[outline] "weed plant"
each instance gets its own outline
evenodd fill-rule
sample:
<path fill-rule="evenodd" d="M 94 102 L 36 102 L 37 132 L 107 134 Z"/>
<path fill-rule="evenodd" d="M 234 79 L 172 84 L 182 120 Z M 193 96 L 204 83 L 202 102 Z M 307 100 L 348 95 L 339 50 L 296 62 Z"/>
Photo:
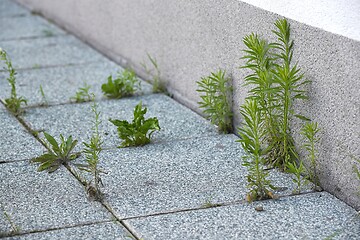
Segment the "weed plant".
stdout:
<path fill-rule="evenodd" d="M 248 201 L 258 200 L 270 198 L 273 196 L 270 189 L 275 189 L 267 178 L 268 176 L 268 172 L 264 170 L 266 149 L 263 148 L 262 140 L 266 136 L 267 132 L 265 126 L 263 116 L 261 113 L 259 105 L 257 101 L 249 99 L 241 108 L 240 112 L 244 120 L 244 124 L 239 130 L 240 139 L 238 140 L 242 145 L 246 153 L 246 154 L 243 158 L 244 162 L 243 165 L 248 168 L 248 173 L 247 178 L 250 191 L 247 197 Z"/>
<path fill-rule="evenodd" d="M 307 173 L 309 180 L 313 182 L 316 186 L 320 186 L 320 183 L 318 178 L 317 169 L 317 150 L 316 145 L 319 141 L 320 140 L 318 136 L 317 136 L 320 130 L 317 122 L 307 122 L 303 127 L 300 132 L 304 139 L 304 141 L 303 148 L 308 152 L 307 159 L 310 163 L 310 167 L 306 168 L 308 169 Z"/>
<path fill-rule="evenodd" d="M 201 93 L 201 97 L 202 101 L 197 103 L 201 106 L 199 107 L 204 109 L 204 113 L 206 118 L 210 119 L 211 123 L 217 125 L 220 132 L 227 133 L 232 132 L 232 113 L 231 104 L 229 98 L 232 93 L 232 86 L 230 86 L 230 78 L 225 77 L 226 73 L 225 71 L 220 70 L 215 73 L 211 73 L 211 75 L 203 78 L 197 82 L 198 86 L 197 92 Z"/>
<path fill-rule="evenodd" d="M 43 89 L 41 83 L 39 88 L 40 92 L 40 93 L 42 97 L 42 104 L 40 105 L 44 106 L 48 106 L 48 102 Z"/>
<path fill-rule="evenodd" d="M 296 188 L 293 191 L 294 194 L 299 194 L 301 191 L 301 187 L 307 184 L 308 183 L 307 179 L 303 178 L 303 175 L 306 174 L 306 170 L 304 166 L 302 161 L 298 164 L 296 162 L 292 163 L 293 162 L 288 162 L 287 165 L 288 172 L 294 174 L 295 178 L 292 179 L 295 184 L 296 184 Z"/>
<path fill-rule="evenodd" d="M 94 118 L 92 130 L 93 131 L 91 139 L 88 143 L 83 142 L 84 146 L 83 152 L 85 156 L 86 160 L 86 164 L 75 164 L 80 170 L 88 172 L 92 175 L 92 180 L 88 181 L 86 185 L 86 189 L 88 194 L 90 198 L 101 202 L 103 195 L 101 191 L 101 187 L 103 186 L 100 175 L 103 172 L 98 168 L 99 160 L 99 156 L 102 150 L 102 146 L 103 142 L 99 130 L 99 126 L 101 123 L 100 117 L 100 112 L 98 112 L 98 103 L 94 102 L 91 109 L 94 114 Z"/>
<path fill-rule="evenodd" d="M 141 146 L 150 143 L 150 140 L 153 133 L 160 130 L 158 119 L 156 117 L 147 119 L 143 116 L 147 113 L 147 108 L 142 108 L 142 101 L 134 108 L 134 118 L 131 123 L 125 120 L 117 120 L 109 119 L 110 122 L 114 124 L 117 128 L 118 134 L 120 139 L 124 140 L 119 147 Z"/>
<path fill-rule="evenodd" d="M 43 171 L 45 170 L 51 173 L 57 170 L 62 164 L 66 164 L 80 156 L 80 153 L 72 153 L 72 151 L 75 147 L 78 141 L 72 139 L 72 136 L 69 136 L 66 140 L 61 133 L 60 136 L 60 144 L 55 140 L 53 136 L 45 132 L 44 131 L 44 135 L 47 142 L 44 140 L 41 141 L 48 150 L 48 152 L 38 157 L 32 159 L 31 162 L 40 164 L 37 171 Z"/>
<path fill-rule="evenodd" d="M 16 116 L 21 115 L 24 111 L 22 107 L 23 105 L 27 105 L 27 100 L 23 97 L 19 97 L 17 96 L 16 85 L 16 72 L 12 65 L 12 63 L 5 50 L 4 50 L 0 48 L 0 59 L 5 62 L 6 67 L 4 67 L 4 71 L 6 71 L 9 73 L 9 77 L 7 79 L 11 87 L 11 94 L 10 98 L 5 99 L 5 104 L 7 108 L 10 111 Z"/>
<path fill-rule="evenodd" d="M 114 98 L 118 99 L 124 97 L 133 95 L 137 89 L 141 89 L 140 83 L 133 70 L 125 69 L 122 73 L 118 73 L 116 78 L 114 80 L 112 75 L 111 74 L 108 78 L 108 82 L 104 84 L 102 84 L 102 93 L 109 98 Z"/>
<path fill-rule="evenodd" d="M 293 163 L 298 159 L 293 140 L 290 134 L 290 120 L 293 116 L 305 120 L 309 120 L 305 117 L 294 112 L 293 104 L 296 99 L 307 99 L 305 92 L 301 87 L 310 81 L 304 80 L 299 68 L 291 63 L 293 54 L 293 42 L 290 38 L 290 26 L 286 19 L 280 19 L 275 22 L 276 30 L 272 31 L 277 37 L 277 42 L 273 43 L 269 43 L 255 34 L 250 34 L 244 38 L 244 42 L 247 47 L 243 59 L 246 59 L 246 64 L 242 67 L 251 70 L 251 74 L 245 77 L 245 85 L 253 86 L 249 93 L 248 99 L 255 99 L 259 104 L 260 111 L 263 116 L 264 122 L 267 129 L 266 133 L 262 141 L 269 146 L 269 152 L 267 153 L 266 162 L 285 170 L 289 161 Z"/>
<path fill-rule="evenodd" d="M 71 101 L 73 101 L 77 103 L 88 102 L 94 100 L 94 98 L 93 93 L 89 93 L 91 86 L 86 83 L 85 82 L 84 87 L 80 87 L 78 91 L 76 92 L 75 96 L 71 97 L 70 100 Z"/>
<path fill-rule="evenodd" d="M 161 82 L 160 75 L 160 71 L 156 58 L 147 53 L 147 55 L 148 59 L 153 67 L 153 69 L 151 70 L 147 67 L 145 63 L 140 64 L 143 66 L 143 67 L 146 73 L 153 76 L 152 82 L 153 90 L 154 93 L 166 92 L 166 89 Z"/>
<path fill-rule="evenodd" d="M 253 33 L 244 38 L 244 44 L 248 48 L 244 50 L 245 54 L 243 58 L 247 61 L 241 68 L 248 69 L 251 73 L 245 77 L 245 84 L 251 87 L 245 104 L 242 108 L 241 113 L 244 119 L 244 126 L 239 129 L 239 133 L 242 139 L 241 141 L 248 154 L 248 159 L 245 163 L 249 170 L 249 175 L 248 177 L 251 199 L 260 199 L 266 197 L 266 191 L 269 189 L 263 187 L 264 183 L 260 181 L 262 175 L 258 171 L 264 171 L 264 169 L 256 166 L 259 164 L 269 164 L 295 173 L 296 178 L 294 179 L 298 186 L 296 191 L 300 191 L 300 187 L 302 183 L 300 177 L 304 170 L 303 164 L 298 162 L 299 157 L 296 151 L 294 141 L 290 133 L 290 120 L 294 117 L 308 121 L 309 119 L 299 114 L 296 114 L 293 108 L 294 101 L 308 99 L 302 87 L 310 81 L 305 80 L 297 64 L 292 64 L 293 50 L 294 43 L 291 39 L 290 26 L 286 19 L 280 19 L 275 22 L 275 29 L 273 32 L 277 38 L 277 42 L 269 43 L 258 35 Z M 259 139 L 254 140 L 254 132 L 259 131 Z M 251 112 L 256 106 L 257 118 L 252 117 L 255 113 Z M 255 119 L 261 122 L 255 125 L 249 121 L 255 121 Z M 256 145 L 260 149 L 262 153 L 254 151 Z M 253 189 L 261 189 L 259 193 Z M 315 148 L 310 149 L 314 154 Z M 265 183 L 270 185 L 268 181 L 263 180 Z M 246 142 L 252 140 L 252 144 Z M 315 155 L 313 155 L 313 159 L 315 162 Z M 308 145 L 304 145 L 306 150 Z"/>

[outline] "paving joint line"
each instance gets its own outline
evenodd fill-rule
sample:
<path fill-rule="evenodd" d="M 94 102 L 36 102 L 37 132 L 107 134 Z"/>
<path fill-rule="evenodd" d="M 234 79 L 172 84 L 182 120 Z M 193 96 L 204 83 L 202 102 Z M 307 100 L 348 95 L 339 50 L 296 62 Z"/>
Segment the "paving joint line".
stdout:
<path fill-rule="evenodd" d="M 78 223 L 80 224 L 66 225 L 61 227 L 57 227 L 42 229 L 38 229 L 27 231 L 16 233 L 10 233 L 8 234 L 6 233 L 2 235 L 0 235 L 0 238 L 11 237 L 18 236 L 29 235 L 27 234 L 41 233 L 59 230 L 86 226 L 94 225 L 104 223 L 109 223 L 114 221 L 112 220 L 101 220 L 103 221 L 90 222 Z"/>
<path fill-rule="evenodd" d="M 53 38 L 69 35 L 68 33 L 58 33 L 54 34 L 50 36 L 44 36 L 44 35 L 21 37 L 10 38 L 4 39 L 0 39 L 0 42 L 16 41 L 21 40 L 27 40 L 38 39 L 49 38 Z"/>
<path fill-rule="evenodd" d="M 25 71 L 37 70 L 41 69 L 56 68 L 68 67 L 75 66 L 79 66 L 91 64 L 96 63 L 100 63 L 103 61 L 99 61 L 99 60 L 97 61 L 91 61 L 80 63 L 75 63 L 61 64 L 47 65 L 36 67 L 22 67 L 16 68 L 17 73 L 18 72 Z M 5 72 L 7 72 L 7 70 L 0 70 L 0 73 Z"/>

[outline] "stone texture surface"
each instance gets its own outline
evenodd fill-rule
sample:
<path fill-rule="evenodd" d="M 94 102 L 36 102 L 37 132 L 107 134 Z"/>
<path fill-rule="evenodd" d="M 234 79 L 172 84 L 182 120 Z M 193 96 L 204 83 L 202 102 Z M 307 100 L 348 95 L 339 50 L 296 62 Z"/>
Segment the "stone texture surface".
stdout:
<path fill-rule="evenodd" d="M 5 161 L 13 161 L 18 160 L 29 159 L 36 156 L 40 154 L 45 150 L 43 146 L 31 135 L 27 131 L 18 121 L 18 120 L 9 113 L 5 111 L 0 110 L 0 147 L 0 162 Z"/>
<path fill-rule="evenodd" d="M 102 208 L 99 203 L 88 201 L 84 189 L 70 173 L 64 167 L 51 174 L 44 172 L 37 172 L 37 167 L 31 164 L 27 161 L 13 163 L 5 163 L 0 165 L 0 192 L 5 193 L 0 195 L 0 201 L 7 213 L 11 216 L 14 223 L 19 226 L 21 232 L 25 232 L 37 230 L 44 230 L 50 228 L 63 227 L 71 225 L 88 223 L 106 220 L 110 220 L 110 214 Z"/>
<path fill-rule="evenodd" d="M 100 127 L 101 133 L 104 137 L 104 147 L 116 147 L 120 145 L 121 141 L 118 137 L 116 126 L 108 121 L 109 118 L 116 119 L 122 119 L 130 121 L 133 119 L 133 109 L 140 101 L 149 109 L 145 116 L 146 118 L 155 117 L 159 119 L 161 130 L 153 134 L 153 142 L 167 141 L 177 139 L 196 137 L 200 136 L 217 135 L 216 129 L 208 122 L 192 111 L 180 105 L 170 98 L 164 95 L 158 94 L 155 95 L 147 95 L 116 100 L 100 101 L 98 109 L 101 113 L 102 126 Z M 91 108 L 92 103 L 77 104 L 54 106 L 46 108 L 36 108 L 28 109 L 28 113 L 24 117 L 26 122 L 30 124 L 33 129 L 42 129 L 55 136 L 59 136 L 60 133 L 67 136 L 71 135 L 81 142 L 90 140 L 92 123 L 94 117 Z"/>
<path fill-rule="evenodd" d="M 15 17 L 24 16 L 29 15 L 29 12 L 25 9 L 24 8 L 19 6 L 18 4 L 13 1 L 9 0 L 1 0 L 0 5 L 0 18 Z M 0 20 L 3 21 L 3 19 Z"/>
<path fill-rule="evenodd" d="M 5 18 L 1 19 L 0 24 L 0 29 L 3 29 L 0 33 L 0 41 L 7 40 L 12 40 L 21 38 L 42 37 L 52 37 L 58 35 L 65 35 L 65 32 L 54 25 L 49 23 L 45 20 L 37 16 L 28 16 L 24 17 L 18 17 L 15 22 L 13 18 Z M 16 29 L 16 31 L 13 30 Z"/>
<path fill-rule="evenodd" d="M 120 217 L 129 217 L 185 209 L 202 207 L 206 202 L 217 203 L 226 203 L 244 200 L 247 192 L 246 168 L 242 166 L 241 158 L 244 153 L 239 143 L 234 141 L 238 138 L 233 135 L 221 135 L 217 136 L 194 138 L 190 140 L 178 141 L 147 145 L 142 147 L 104 151 L 101 156 L 101 167 L 108 173 L 103 175 L 104 190 L 107 200 Z M 281 173 L 277 171 L 270 171 L 270 178 L 280 190 L 274 192 L 280 195 L 290 194 L 295 187 L 290 175 Z"/>
<path fill-rule="evenodd" d="M 199 98 L 196 81 L 219 68 L 226 69 L 233 80 L 234 90 L 234 119 L 236 127 L 241 121 L 238 109 L 248 94 L 243 86 L 243 80 L 247 72 L 238 68 L 245 63 L 241 59 L 245 47 L 241 39 L 253 31 L 270 40 L 274 40 L 275 36 L 270 32 L 274 29 L 273 22 L 281 16 L 264 10 L 238 0 L 214 1 L 198 1 L 194 2 L 173 0 L 151 1 L 109 1 L 100 4 L 94 0 L 82 0 L 78 1 L 66 0 L 57 1 L 33 0 L 17 0 L 36 9 L 77 35 L 88 41 L 116 60 L 125 64 L 131 64 L 137 68 L 139 73 L 144 74 L 140 65 L 146 58 L 146 52 L 157 58 L 163 79 L 176 99 L 199 111 L 197 102 Z M 313 81 L 309 89 L 310 102 L 295 108 L 304 112 L 313 120 L 319 122 L 322 129 L 321 138 L 319 164 L 320 180 L 326 189 L 360 209 L 360 200 L 357 195 L 358 181 L 351 169 L 354 163 L 351 154 L 359 159 L 360 126 L 358 122 L 360 111 L 359 95 L 360 55 L 360 42 L 313 27 L 290 19 L 295 45 L 294 62 L 297 62 L 304 72 L 305 77 Z M 359 27 L 355 23 L 351 26 Z"/>
<path fill-rule="evenodd" d="M 108 61 L 106 58 L 72 36 L 65 36 L 31 39 L 25 39 L 14 41 L 0 41 L 0 47 L 6 50 L 12 62 L 15 69 L 28 68 L 34 68 L 54 66 L 62 65 L 81 64 L 95 62 L 104 62 Z M 4 66 L 1 63 L 0 67 Z"/>
<path fill-rule="evenodd" d="M 107 78 L 110 74 L 116 76 L 117 72 L 121 72 L 122 68 L 110 61 L 105 61 L 103 62 L 91 63 L 89 64 L 50 68 L 19 71 L 17 75 L 17 91 L 19 96 L 24 96 L 28 101 L 28 105 L 37 105 L 46 103 L 40 92 L 40 85 L 41 85 L 45 95 L 48 104 L 53 104 L 68 103 L 75 100 L 70 100 L 70 98 L 74 97 L 79 88 L 84 87 L 85 83 L 91 87 L 88 93 L 94 93 L 97 100 L 104 99 L 101 89 L 101 85 L 107 81 Z M 11 89 L 7 81 L 0 81 L 0 90 L 1 88 L 0 97 L 4 99 L 9 96 Z M 141 80 L 142 90 L 137 92 L 137 94 L 146 93 L 151 93 L 152 89 L 151 85 Z M 5 73 L 0 71 L 0 79 L 4 79 L 9 76 Z"/>
<path fill-rule="evenodd" d="M 351 239 L 358 239 L 360 235 L 360 215 L 350 207 L 329 194 L 323 192 L 283 198 L 277 201 L 271 200 L 249 204 L 240 204 L 209 209 L 171 214 L 127 220 L 144 239 L 154 239 L 158 240 L 163 239 L 261 239 Z M 263 206 L 264 211 L 260 212 L 256 211 L 255 207 L 260 205 Z"/>
<path fill-rule="evenodd" d="M 108 222 L 106 223 L 97 223 L 89 225 L 83 226 L 79 226 L 68 228 L 37 233 L 27 234 L 20 236 L 6 238 L 4 239 L 34 240 L 46 240 L 51 239 L 58 240 L 62 239 L 71 240 L 87 239 L 102 240 L 124 240 L 129 239 L 129 235 L 125 229 L 120 225 L 113 222 Z"/>

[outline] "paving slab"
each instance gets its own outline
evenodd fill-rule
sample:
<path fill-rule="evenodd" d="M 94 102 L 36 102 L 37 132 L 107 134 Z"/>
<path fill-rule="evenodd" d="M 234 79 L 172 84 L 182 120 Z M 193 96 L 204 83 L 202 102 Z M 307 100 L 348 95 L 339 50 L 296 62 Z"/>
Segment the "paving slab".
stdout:
<path fill-rule="evenodd" d="M 213 135 L 217 135 L 216 129 L 207 121 L 192 111 L 181 105 L 170 98 L 162 94 L 153 94 L 115 100 L 99 101 L 99 110 L 101 114 L 102 123 L 100 127 L 100 131 L 103 136 L 104 142 L 104 147 L 116 147 L 120 145 L 122 141 L 118 138 L 117 127 L 108 121 L 109 118 L 116 119 L 124 119 L 130 121 L 133 119 L 133 109 L 141 100 L 144 106 L 148 106 L 148 112 L 145 116 L 146 118 L 157 117 L 162 131 L 153 133 L 152 140 L 154 142 L 168 141 L 178 139 L 195 137 Z M 24 117 L 25 121 L 31 125 L 32 129 L 41 129 L 46 131 L 52 135 L 59 136 L 60 132 L 64 135 L 71 135 L 80 142 L 90 140 L 92 123 L 94 117 L 91 108 L 92 103 L 83 103 L 81 104 L 72 104 L 53 106 L 46 108 L 35 108 L 27 109 L 27 113 Z M 82 147 L 80 143 L 77 148 L 78 150 Z"/>
<path fill-rule="evenodd" d="M 360 233 L 360 215 L 353 209 L 329 194 L 325 192 L 282 198 L 276 201 L 272 200 L 257 202 L 250 204 L 240 204 L 215 208 L 171 214 L 133 219 L 127 221 L 141 237 L 147 240 L 155 239 L 157 240 L 166 239 L 166 240 L 175 239 L 280 239 L 359 239 Z M 265 210 L 260 212 L 255 211 L 255 207 L 261 204 Z"/>
<path fill-rule="evenodd" d="M 37 172 L 37 166 L 29 163 L 29 161 L 20 161 L 22 162 L 5 163 L 0 165 L 0 193 L 0 201 L 6 211 L 11 217 L 14 224 L 20 228 L 20 233 L 24 232 L 35 231 L 57 228 L 100 221 L 111 220 L 110 215 L 98 202 L 88 202 L 84 189 L 77 181 L 65 168 L 61 168 L 55 172 L 51 174 L 44 172 Z"/>
<path fill-rule="evenodd" d="M 27 39 L 8 41 L 0 41 L 0 47 L 6 50 L 12 61 L 14 68 L 18 70 L 22 68 L 37 68 L 42 67 L 64 65 L 81 64 L 93 62 L 105 62 L 109 60 L 91 48 L 74 37 L 67 35 L 52 37 L 45 38 Z M 1 63 L 0 67 L 3 68 L 3 63 Z"/>
<path fill-rule="evenodd" d="M 148 145 L 142 147 L 117 149 L 102 152 L 101 159 L 101 166 L 107 173 L 102 177 L 106 199 L 119 216 L 124 218 L 192 208 L 199 208 L 208 202 L 215 204 L 243 201 L 247 193 L 246 184 L 247 169 L 242 166 L 242 157 L 244 153 L 239 143 L 235 142 L 237 136 L 231 134 L 197 138 L 188 140 L 168 142 Z M 290 175 L 276 171 L 270 171 L 272 183 L 281 189 L 275 192 L 282 195 L 290 194 L 295 187 Z"/>
<path fill-rule="evenodd" d="M 0 22 L 0 30 L 1 28 L 0 36 L 0 40 L 12 40 L 21 38 L 42 37 L 50 37 L 58 35 L 62 35 L 66 34 L 64 31 L 42 18 L 38 16 L 27 15 L 27 16 L 16 18 L 16 20 L 13 18 L 2 18 Z"/>
<path fill-rule="evenodd" d="M 22 16 L 29 15 L 29 11 L 15 3 L 14 1 L 6 0 L 0 0 L 0 18 L 11 17 L 17 17 Z M 3 20 L 2 18 L 1 22 Z"/>
<path fill-rule="evenodd" d="M 89 239 L 96 240 L 129 240 L 129 233 L 120 225 L 116 223 L 112 222 L 108 222 L 104 223 L 99 223 L 83 226 L 74 227 L 68 228 L 37 233 L 28 234 L 4 239 L 33 240 L 46 240 L 50 239 L 54 240 L 61 239 L 61 240 L 65 239 L 70 240 Z"/>
<path fill-rule="evenodd" d="M 38 155 L 42 153 L 45 149 L 32 135 L 28 133 L 26 129 L 20 124 L 18 120 L 5 110 L 0 110 L 0 158 L 0 162 L 5 161 L 13 161 L 18 160 L 29 159 Z M 2 103 L 0 107 L 3 108 Z"/>
<path fill-rule="evenodd" d="M 124 71 L 121 67 L 110 61 L 103 62 L 93 63 L 82 65 L 77 65 L 62 67 L 57 67 L 19 71 L 17 75 L 17 92 L 19 96 L 24 96 L 28 101 L 28 106 L 43 104 L 54 104 L 69 103 L 71 97 L 74 97 L 79 88 L 85 86 L 85 83 L 91 87 L 89 92 L 95 94 L 97 100 L 105 99 L 101 90 L 101 85 L 107 82 L 107 78 L 110 74 L 115 76 L 118 72 Z M 0 90 L 1 88 L 0 97 L 4 99 L 10 95 L 11 88 L 7 81 L 1 81 L 9 76 L 4 72 L 0 72 Z M 142 90 L 137 92 L 137 94 L 148 94 L 152 92 L 152 86 L 144 81 L 140 80 L 142 88 Z M 40 89 L 41 85 L 46 99 L 43 98 Z"/>

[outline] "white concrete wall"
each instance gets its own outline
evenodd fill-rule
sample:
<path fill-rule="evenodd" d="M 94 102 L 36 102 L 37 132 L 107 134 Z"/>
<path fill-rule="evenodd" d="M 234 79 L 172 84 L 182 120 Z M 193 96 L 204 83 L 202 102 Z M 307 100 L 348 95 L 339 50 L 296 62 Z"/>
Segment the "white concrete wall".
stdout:
<path fill-rule="evenodd" d="M 131 65 L 140 75 L 144 75 L 140 63 L 146 60 L 146 52 L 157 58 L 163 79 L 166 83 L 169 90 L 177 100 L 198 111 L 197 101 L 199 100 L 196 82 L 202 77 L 219 68 L 226 69 L 232 78 L 235 89 L 233 97 L 234 101 L 234 122 L 237 127 L 240 120 L 238 110 L 246 95 L 246 90 L 241 86 L 246 73 L 238 68 L 244 63 L 241 59 L 244 46 L 241 38 L 252 32 L 256 32 L 270 39 L 274 38 L 271 32 L 275 20 L 281 16 L 266 10 L 266 6 L 261 8 L 236 0 L 225 0 L 221 1 L 209 0 L 186 1 L 182 0 L 112 0 L 102 1 L 90 0 L 17 0 L 22 4 L 41 13 L 92 45 L 122 65 Z M 293 20 L 289 11 L 272 10 L 288 17 L 292 27 L 292 33 L 295 40 L 295 51 L 294 60 L 298 62 L 308 79 L 313 80 L 309 90 L 310 101 L 296 107 L 319 124 L 322 129 L 319 151 L 320 179 L 324 188 L 355 207 L 360 208 L 360 200 L 357 194 L 359 183 L 351 168 L 355 162 L 351 155 L 360 158 L 360 90 L 360 59 L 359 24 L 354 23 L 347 31 L 338 32 L 316 24 L 304 22 L 300 19 Z M 346 12 L 340 12 L 342 18 Z M 321 11 L 314 7 L 313 11 Z M 295 128 L 299 124 L 294 122 Z M 346 6 L 347 1 L 342 5 Z"/>

